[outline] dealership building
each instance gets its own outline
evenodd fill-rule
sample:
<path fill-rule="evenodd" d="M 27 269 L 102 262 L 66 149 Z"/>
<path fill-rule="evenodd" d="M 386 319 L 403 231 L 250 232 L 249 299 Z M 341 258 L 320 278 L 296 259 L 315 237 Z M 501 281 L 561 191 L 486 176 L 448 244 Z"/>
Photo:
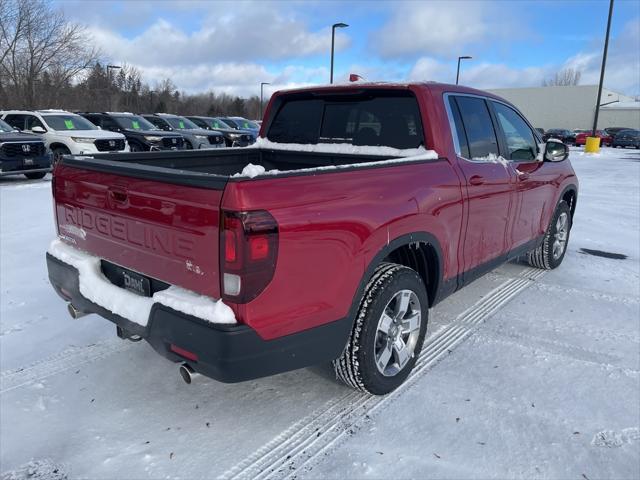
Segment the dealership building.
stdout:
<path fill-rule="evenodd" d="M 506 99 L 519 108 L 536 128 L 540 127 L 546 130 L 551 128 L 582 129 L 592 129 L 598 90 L 598 85 L 580 85 L 578 86 L 558 86 L 519 88 L 491 89 L 491 92 Z M 626 127 L 640 129 L 640 103 L 632 98 L 603 87 L 600 105 L 598 128 L 617 127 Z"/>

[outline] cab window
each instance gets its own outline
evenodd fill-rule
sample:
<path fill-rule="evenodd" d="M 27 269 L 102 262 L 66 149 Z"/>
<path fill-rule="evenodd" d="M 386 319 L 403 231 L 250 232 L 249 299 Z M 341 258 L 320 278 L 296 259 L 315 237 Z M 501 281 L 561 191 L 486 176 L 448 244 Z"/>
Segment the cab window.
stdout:
<path fill-rule="evenodd" d="M 496 134 L 490 114 L 485 100 L 481 98 L 464 96 L 457 96 L 455 99 L 460 115 L 460 121 L 463 127 L 463 132 L 457 132 L 462 147 L 469 150 L 469 159 L 483 159 L 493 154 L 497 156 L 500 154 Z M 460 138 L 464 135 L 463 139 Z"/>
<path fill-rule="evenodd" d="M 535 160 L 537 153 L 537 143 L 534 135 L 531 129 L 525 121 L 519 114 L 509 107 L 501 103 L 496 102 L 492 102 L 498 122 L 505 136 L 509 156 L 508 158 L 515 161 L 531 161 Z"/>

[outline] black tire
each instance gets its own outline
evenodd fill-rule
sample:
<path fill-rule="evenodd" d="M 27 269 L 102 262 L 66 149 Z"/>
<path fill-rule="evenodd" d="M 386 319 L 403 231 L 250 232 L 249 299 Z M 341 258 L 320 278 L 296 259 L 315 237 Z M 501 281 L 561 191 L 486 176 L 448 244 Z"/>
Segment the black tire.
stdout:
<path fill-rule="evenodd" d="M 58 147 L 52 150 L 53 156 L 53 162 L 54 166 L 59 160 L 61 160 L 63 155 L 68 155 L 70 154 L 70 150 L 65 147 Z"/>
<path fill-rule="evenodd" d="M 414 270 L 398 264 L 382 263 L 375 271 L 364 292 L 348 342 L 341 356 L 332 363 L 337 377 L 351 387 L 376 395 L 384 395 L 394 390 L 403 383 L 413 368 L 419 356 L 427 329 L 428 317 L 428 299 L 425 286 L 420 276 Z M 402 290 L 410 290 L 420 304 L 416 309 L 417 304 L 410 304 L 411 313 L 420 312 L 420 326 L 414 330 L 417 334 L 412 337 L 407 333 L 407 345 L 413 345 L 413 351 L 406 364 L 391 376 L 385 376 L 376 365 L 376 348 L 380 345 L 381 337 L 378 331 L 378 323 L 386 310 Z M 399 365 L 396 351 L 390 359 L 389 368 L 397 369 Z"/>
<path fill-rule="evenodd" d="M 146 151 L 141 145 L 135 142 L 131 142 L 130 145 L 130 151 L 133 152 L 139 152 Z"/>
<path fill-rule="evenodd" d="M 567 250 L 572 222 L 571 212 L 569 206 L 565 201 L 561 201 L 558 205 L 540 246 L 528 253 L 527 260 L 530 265 L 537 268 L 548 270 L 557 268 L 562 262 Z M 561 216 L 566 215 L 566 236 L 561 253 L 558 255 L 554 255 L 554 244 L 556 240 L 556 234 L 558 234 L 558 223 Z"/>
<path fill-rule="evenodd" d="M 32 173 L 26 173 L 24 174 L 26 178 L 32 180 L 36 180 L 41 179 L 45 177 L 47 172 L 34 172 Z"/>
<path fill-rule="evenodd" d="M 185 141 L 185 149 L 190 150 L 194 149 L 193 148 L 193 146 L 190 141 L 186 140 Z"/>

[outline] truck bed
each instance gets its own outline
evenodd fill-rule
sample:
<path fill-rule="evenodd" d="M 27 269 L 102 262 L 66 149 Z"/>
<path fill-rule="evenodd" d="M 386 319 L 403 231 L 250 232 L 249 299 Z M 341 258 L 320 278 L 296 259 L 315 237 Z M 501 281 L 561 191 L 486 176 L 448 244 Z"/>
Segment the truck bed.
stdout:
<path fill-rule="evenodd" d="M 313 168 L 352 165 L 389 160 L 389 156 L 379 155 L 308 152 L 257 148 L 204 150 L 173 152 L 139 152 L 135 153 L 103 154 L 89 156 L 66 156 L 63 164 L 85 169 L 177 184 L 217 189 L 223 188 L 227 181 L 236 174 L 240 174 L 247 164 L 259 165 L 267 170 L 279 170 L 283 175 L 294 174 L 298 171 Z M 240 180 L 247 177 L 235 177 Z"/>

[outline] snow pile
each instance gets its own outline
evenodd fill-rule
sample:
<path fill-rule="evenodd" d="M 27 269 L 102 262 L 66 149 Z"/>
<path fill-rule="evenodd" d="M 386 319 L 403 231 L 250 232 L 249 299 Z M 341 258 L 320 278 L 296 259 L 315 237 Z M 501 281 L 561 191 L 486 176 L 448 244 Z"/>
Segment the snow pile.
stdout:
<path fill-rule="evenodd" d="M 15 470 L 6 473 L 2 475 L 2 480 L 66 480 L 68 477 L 65 467 L 57 464 L 48 459 L 42 460 L 32 460 Z"/>
<path fill-rule="evenodd" d="M 54 239 L 47 251 L 59 260 L 72 266 L 78 270 L 80 293 L 87 299 L 111 312 L 140 325 L 146 326 L 153 303 L 159 303 L 173 309 L 202 319 L 212 323 L 235 324 L 236 320 L 233 311 L 220 300 L 215 300 L 175 286 L 171 286 L 167 289 L 156 293 L 151 297 L 143 297 L 124 289 L 120 288 L 108 281 L 101 272 L 100 265 L 100 259 L 67 245 L 58 239 Z"/>
<path fill-rule="evenodd" d="M 640 429 L 636 427 L 633 427 L 624 429 L 620 432 L 616 432 L 612 430 L 604 430 L 597 433 L 594 436 L 591 443 L 594 446 L 613 448 L 619 447 L 627 443 L 631 443 L 640 440 Z"/>
<path fill-rule="evenodd" d="M 265 174 L 265 167 L 258 165 L 251 164 L 251 163 L 244 167 L 241 173 L 237 173 L 231 176 L 234 177 L 243 177 L 254 178 L 255 176 Z M 278 173 L 278 170 L 270 170 L 269 173 Z"/>
<path fill-rule="evenodd" d="M 434 160 L 439 158 L 437 152 L 420 147 L 413 149 L 397 149 L 389 147 L 367 146 L 356 146 L 348 144 L 296 144 L 272 142 L 260 136 L 253 145 L 245 148 L 260 148 L 287 151 L 294 151 L 310 153 L 324 153 L 384 156 L 390 159 L 349 164 L 314 167 L 294 170 L 298 173 L 312 173 L 318 171 L 334 170 L 357 167 L 364 167 L 424 160 Z M 286 172 L 277 169 L 267 170 L 262 166 L 249 163 L 242 171 L 231 176 L 235 178 L 245 177 L 250 178 L 260 175 L 274 175 Z"/>
<path fill-rule="evenodd" d="M 501 156 L 490 152 L 487 156 L 481 157 L 473 157 L 470 161 L 481 163 L 490 163 L 501 164 L 505 167 L 509 165 L 509 160 L 508 160 Z"/>
<path fill-rule="evenodd" d="M 314 153 L 350 154 L 359 155 L 370 155 L 392 157 L 412 157 L 412 159 L 437 159 L 438 155 L 435 151 L 426 149 L 422 147 L 410 149 L 400 149 L 384 146 L 361 146 L 341 143 L 301 144 L 271 142 L 267 138 L 259 137 L 256 141 L 250 148 L 257 148 Z"/>

